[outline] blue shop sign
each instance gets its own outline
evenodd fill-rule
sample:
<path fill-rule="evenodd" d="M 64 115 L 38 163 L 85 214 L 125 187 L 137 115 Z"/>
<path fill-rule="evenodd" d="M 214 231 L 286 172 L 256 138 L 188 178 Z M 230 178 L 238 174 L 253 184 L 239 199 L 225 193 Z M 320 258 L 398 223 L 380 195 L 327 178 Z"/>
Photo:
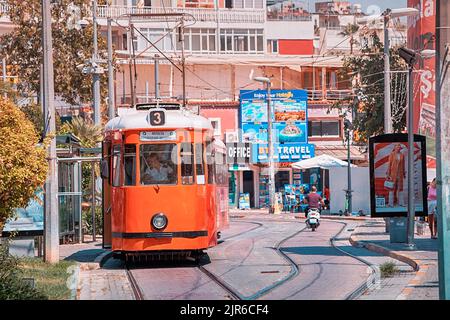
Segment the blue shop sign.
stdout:
<path fill-rule="evenodd" d="M 307 144 L 287 143 L 284 144 L 274 143 L 274 162 L 295 162 L 311 158 L 315 156 L 315 145 L 311 144 Z M 253 144 L 253 153 L 252 159 L 253 163 L 264 163 L 268 162 L 268 144 Z"/>

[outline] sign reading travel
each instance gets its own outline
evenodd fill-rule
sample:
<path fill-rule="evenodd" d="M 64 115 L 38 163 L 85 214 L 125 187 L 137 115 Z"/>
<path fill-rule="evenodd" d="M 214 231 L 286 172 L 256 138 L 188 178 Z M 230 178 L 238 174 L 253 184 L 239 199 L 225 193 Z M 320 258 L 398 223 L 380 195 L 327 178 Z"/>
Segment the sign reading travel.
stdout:
<path fill-rule="evenodd" d="M 304 144 L 288 143 L 282 144 L 274 143 L 274 162 L 296 162 L 301 160 L 308 159 L 314 157 L 315 151 L 315 146 L 312 144 Z M 253 152 L 252 163 L 263 163 L 268 162 L 268 157 L 269 153 L 267 144 L 253 144 Z"/>
<path fill-rule="evenodd" d="M 140 134 L 140 140 L 143 141 L 172 141 L 176 140 L 176 131 L 141 131 Z"/>
<path fill-rule="evenodd" d="M 371 217 L 406 217 L 408 209 L 408 134 L 387 134 L 369 138 L 369 144 L 370 160 Z M 426 147 L 425 136 L 414 135 L 414 160 L 413 164 L 414 170 L 413 174 L 414 186 L 414 204 L 416 216 L 426 216 L 428 212 L 426 194 Z"/>
<path fill-rule="evenodd" d="M 227 163 L 230 164 L 247 164 L 251 162 L 252 156 L 252 148 L 250 143 L 228 143 L 226 144 L 227 148 Z"/>
<path fill-rule="evenodd" d="M 274 142 L 285 143 L 307 143 L 308 139 L 307 122 L 307 91 L 303 90 L 271 90 L 271 102 L 273 117 L 273 129 Z M 243 141 L 258 143 L 266 143 L 268 138 L 267 134 L 268 130 L 268 119 L 267 90 L 240 90 L 240 101 L 241 105 L 240 112 L 240 118 L 243 134 Z"/>

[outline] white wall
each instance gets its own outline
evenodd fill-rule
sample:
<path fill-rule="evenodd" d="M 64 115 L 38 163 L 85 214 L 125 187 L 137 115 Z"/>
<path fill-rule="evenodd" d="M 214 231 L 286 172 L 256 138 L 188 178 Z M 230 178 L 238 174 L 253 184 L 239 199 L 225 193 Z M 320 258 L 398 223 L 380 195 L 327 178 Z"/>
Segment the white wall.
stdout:
<path fill-rule="evenodd" d="M 365 214 L 370 214 L 370 184 L 369 167 L 351 167 L 352 188 L 353 191 L 352 196 L 352 211 L 357 212 L 362 209 Z M 330 181 L 330 207 L 331 213 L 337 213 L 341 210 L 344 211 L 345 207 L 345 191 L 347 188 L 347 167 L 332 168 L 329 173 Z"/>
<path fill-rule="evenodd" d="M 314 39 L 314 21 L 267 21 L 265 29 L 266 39 Z"/>

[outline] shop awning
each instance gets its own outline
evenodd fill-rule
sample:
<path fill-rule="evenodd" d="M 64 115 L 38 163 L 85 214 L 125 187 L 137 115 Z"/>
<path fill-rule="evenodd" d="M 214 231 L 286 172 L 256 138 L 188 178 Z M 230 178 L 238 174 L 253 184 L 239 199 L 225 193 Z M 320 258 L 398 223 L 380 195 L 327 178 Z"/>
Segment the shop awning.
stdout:
<path fill-rule="evenodd" d="M 328 169 L 336 167 L 344 167 L 348 166 L 348 162 L 340 160 L 340 159 L 327 155 L 321 155 L 315 157 L 297 162 L 292 164 L 292 167 L 296 169 L 304 169 L 317 168 Z M 353 166 L 355 165 L 350 165 Z"/>

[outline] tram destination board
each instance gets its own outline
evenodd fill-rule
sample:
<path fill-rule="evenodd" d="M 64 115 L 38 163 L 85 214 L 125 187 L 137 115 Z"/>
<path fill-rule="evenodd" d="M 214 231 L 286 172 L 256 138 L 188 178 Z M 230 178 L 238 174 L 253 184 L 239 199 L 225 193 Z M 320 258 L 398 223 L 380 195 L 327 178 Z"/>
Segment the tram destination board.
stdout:
<path fill-rule="evenodd" d="M 143 141 L 172 141 L 176 140 L 176 131 L 141 131 L 140 134 L 140 140 Z"/>

